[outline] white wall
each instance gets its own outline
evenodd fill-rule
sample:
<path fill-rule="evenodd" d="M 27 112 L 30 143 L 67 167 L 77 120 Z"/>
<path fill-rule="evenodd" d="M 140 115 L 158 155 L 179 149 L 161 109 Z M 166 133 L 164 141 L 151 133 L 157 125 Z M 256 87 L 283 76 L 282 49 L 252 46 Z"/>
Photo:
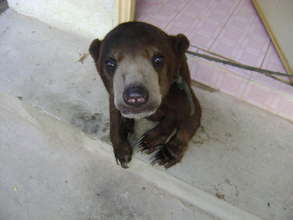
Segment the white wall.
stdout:
<path fill-rule="evenodd" d="M 36 18 L 62 30 L 73 32 L 87 38 L 93 38 L 97 37 L 102 38 L 115 24 L 116 19 L 115 6 L 115 0 L 8 0 L 8 3 L 11 8 L 22 14 Z"/>

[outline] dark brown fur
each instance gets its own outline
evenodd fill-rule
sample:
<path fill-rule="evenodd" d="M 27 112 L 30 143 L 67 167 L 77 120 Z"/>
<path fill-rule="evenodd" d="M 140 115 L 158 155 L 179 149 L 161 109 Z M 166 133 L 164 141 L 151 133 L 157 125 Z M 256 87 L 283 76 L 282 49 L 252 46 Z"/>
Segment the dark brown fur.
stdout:
<path fill-rule="evenodd" d="M 185 36 L 181 34 L 174 36 L 169 36 L 159 29 L 151 25 L 140 22 L 129 22 L 120 25 L 114 29 L 107 35 L 102 42 L 97 39 L 93 41 L 90 47 L 90 52 L 96 63 L 97 69 L 109 94 L 110 108 L 110 134 L 116 160 L 120 163 L 122 167 L 126 168 L 132 157 L 132 148 L 129 143 L 127 138 L 129 133 L 133 132 L 134 123 L 133 119 L 124 118 L 114 104 L 113 85 L 113 76 L 105 71 L 104 64 L 105 58 L 115 51 L 122 52 L 121 56 L 125 53 L 133 53 L 139 50 L 145 51 L 144 57 L 149 55 L 147 48 L 157 48 L 164 53 L 166 58 L 164 70 L 158 70 L 159 78 L 159 83 L 163 99 L 160 106 L 156 112 L 147 119 L 160 122 L 157 126 L 145 133 L 140 143 L 142 151 L 148 153 L 152 153 L 156 151 L 153 162 L 168 168 L 175 164 L 181 160 L 187 148 L 188 143 L 200 125 L 201 115 L 201 107 L 194 93 L 192 91 L 192 97 L 195 108 L 195 113 L 190 115 L 191 108 L 186 92 L 178 87 L 175 81 L 179 73 L 183 79 L 191 89 L 191 81 L 190 74 L 186 60 L 185 52 L 189 46 L 189 42 Z M 175 127 L 177 129 L 175 135 L 166 143 Z"/>

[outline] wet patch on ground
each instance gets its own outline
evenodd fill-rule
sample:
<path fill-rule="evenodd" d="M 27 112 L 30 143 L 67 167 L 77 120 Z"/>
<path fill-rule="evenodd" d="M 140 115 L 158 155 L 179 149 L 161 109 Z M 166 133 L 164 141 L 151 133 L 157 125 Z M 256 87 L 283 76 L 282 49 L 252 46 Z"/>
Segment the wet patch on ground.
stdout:
<path fill-rule="evenodd" d="M 100 139 L 108 143 L 110 142 L 109 134 L 110 122 L 108 117 L 101 113 L 95 113 L 93 114 L 82 112 L 74 115 L 71 121 L 71 123 L 75 126 L 79 128 L 85 133 Z"/>

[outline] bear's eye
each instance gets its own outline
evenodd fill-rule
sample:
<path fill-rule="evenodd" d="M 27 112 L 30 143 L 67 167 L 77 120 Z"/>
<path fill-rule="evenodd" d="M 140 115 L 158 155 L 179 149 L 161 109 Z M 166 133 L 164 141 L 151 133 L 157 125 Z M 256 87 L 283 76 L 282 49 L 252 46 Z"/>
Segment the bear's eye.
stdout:
<path fill-rule="evenodd" d="M 164 57 L 161 55 L 154 55 L 152 59 L 152 62 L 155 67 L 161 67 L 163 65 L 164 61 Z"/>
<path fill-rule="evenodd" d="M 113 58 L 108 58 L 105 62 L 105 64 L 107 71 L 113 73 L 115 70 L 117 66 L 117 63 L 115 59 Z"/>

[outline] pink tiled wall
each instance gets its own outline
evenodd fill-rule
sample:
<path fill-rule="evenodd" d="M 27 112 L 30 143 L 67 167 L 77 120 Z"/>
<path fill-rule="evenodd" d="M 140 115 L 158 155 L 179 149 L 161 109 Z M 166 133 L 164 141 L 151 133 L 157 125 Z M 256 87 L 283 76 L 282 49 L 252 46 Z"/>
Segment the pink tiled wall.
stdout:
<path fill-rule="evenodd" d="M 286 72 L 285 71 L 275 50 L 250 0 L 141 0 L 137 0 L 137 20 L 139 20 L 151 23 L 161 28 L 170 34 L 184 33 L 189 38 L 191 45 L 190 50 L 204 52 L 197 49 L 197 47 L 217 53 L 239 62 L 254 66 L 282 72 Z M 212 63 L 196 58 L 189 58 L 189 65 L 191 70 L 192 78 L 203 83 L 262 108 L 280 115 L 293 121 L 293 87 L 261 74 L 229 66 Z M 287 77 L 282 77 L 283 80 L 290 81 Z"/>

